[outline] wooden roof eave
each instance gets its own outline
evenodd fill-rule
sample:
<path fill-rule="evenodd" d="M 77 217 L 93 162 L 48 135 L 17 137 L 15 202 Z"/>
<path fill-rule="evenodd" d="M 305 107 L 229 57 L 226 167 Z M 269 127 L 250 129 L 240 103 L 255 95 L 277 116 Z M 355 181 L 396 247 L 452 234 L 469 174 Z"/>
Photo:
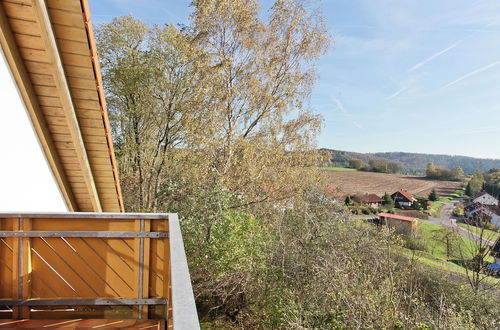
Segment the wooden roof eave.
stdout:
<path fill-rule="evenodd" d="M 89 194 L 92 207 L 94 212 L 102 212 L 102 208 L 94 179 L 83 140 L 78 120 L 66 77 L 63 64 L 60 55 L 46 4 L 44 0 L 33 0 L 33 8 L 41 26 L 41 36 L 46 46 L 46 51 L 50 58 L 52 63 L 56 70 L 54 77 L 56 86 L 60 93 L 62 103 L 67 112 L 67 126 L 69 129 L 72 140 L 76 147 L 75 149 L 80 166 Z"/>
<path fill-rule="evenodd" d="M 63 169 L 60 159 L 55 147 L 54 142 L 45 122 L 45 118 L 41 112 L 32 84 L 24 65 L 8 22 L 4 9 L 0 5 L 0 42 L 5 56 L 17 85 L 38 138 L 45 155 L 50 168 L 59 187 L 63 198 L 67 207 L 70 212 L 78 210 L 78 206 L 70 186 L 65 172 Z"/>
<path fill-rule="evenodd" d="M 98 93 L 99 101 L 101 105 L 101 110 L 102 118 L 105 130 L 107 144 L 109 150 L 109 154 L 113 170 L 113 174 L 115 181 L 115 186 L 118 197 L 120 210 L 121 212 L 125 212 L 122 193 L 118 174 L 117 165 L 111 133 L 110 121 L 106 109 L 106 104 L 102 81 L 102 77 L 97 54 L 97 49 L 90 16 L 90 8 L 87 0 L 81 0 L 82 7 L 85 23 L 85 27 L 87 34 L 93 67 L 96 79 L 96 85 Z"/>

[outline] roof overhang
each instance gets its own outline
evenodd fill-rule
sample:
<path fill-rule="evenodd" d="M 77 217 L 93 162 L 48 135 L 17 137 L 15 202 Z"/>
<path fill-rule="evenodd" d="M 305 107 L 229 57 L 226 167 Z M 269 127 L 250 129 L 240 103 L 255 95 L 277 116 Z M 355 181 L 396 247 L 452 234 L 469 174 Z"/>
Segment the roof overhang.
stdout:
<path fill-rule="evenodd" d="M 103 89 L 89 9 L 87 0 L 1 0 L 0 11 L 0 42 L 4 53 L 48 162 L 67 205 L 70 211 L 105 212 L 123 212 L 124 209 Z"/>

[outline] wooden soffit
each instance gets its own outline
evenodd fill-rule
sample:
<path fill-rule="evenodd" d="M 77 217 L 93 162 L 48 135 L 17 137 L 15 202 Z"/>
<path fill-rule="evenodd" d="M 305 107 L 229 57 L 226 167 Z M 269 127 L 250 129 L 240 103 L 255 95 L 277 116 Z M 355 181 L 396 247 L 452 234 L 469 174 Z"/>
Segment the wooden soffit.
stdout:
<path fill-rule="evenodd" d="M 94 37 L 87 0 L 0 0 L 0 42 L 50 166 L 70 211 L 103 212 L 120 212 L 124 210 L 103 90 Z"/>

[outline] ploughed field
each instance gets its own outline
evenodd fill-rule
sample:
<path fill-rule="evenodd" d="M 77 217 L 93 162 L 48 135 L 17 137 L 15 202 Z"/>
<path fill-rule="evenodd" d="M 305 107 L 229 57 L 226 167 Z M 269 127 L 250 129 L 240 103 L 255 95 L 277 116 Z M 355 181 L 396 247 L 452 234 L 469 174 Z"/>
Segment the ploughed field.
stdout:
<path fill-rule="evenodd" d="M 390 195 L 400 189 L 405 189 L 414 195 L 427 196 L 434 188 L 440 196 L 444 196 L 454 192 L 461 186 L 461 182 L 430 180 L 420 177 L 391 174 L 356 171 L 357 172 L 353 172 L 322 170 L 327 179 L 327 183 L 328 191 L 334 195 L 343 196 L 343 195 L 361 193 L 372 193 L 381 196 L 387 191 Z"/>

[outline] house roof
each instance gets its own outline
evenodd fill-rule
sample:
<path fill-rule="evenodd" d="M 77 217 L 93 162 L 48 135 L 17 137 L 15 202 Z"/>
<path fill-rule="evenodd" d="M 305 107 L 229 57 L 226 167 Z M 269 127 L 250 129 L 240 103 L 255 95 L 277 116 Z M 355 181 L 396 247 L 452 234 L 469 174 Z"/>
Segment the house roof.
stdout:
<path fill-rule="evenodd" d="M 398 191 L 391 195 L 391 197 L 397 194 L 399 194 L 404 197 L 407 201 L 412 202 L 417 200 L 407 191 L 403 189 L 398 190 Z"/>
<path fill-rule="evenodd" d="M 378 216 L 381 217 L 395 219 L 404 221 L 413 222 L 419 220 L 416 218 L 408 217 L 395 214 L 385 213 L 379 213 Z"/>
<path fill-rule="evenodd" d="M 464 208 L 466 211 L 471 212 L 482 210 L 485 211 L 489 211 L 489 213 L 493 213 L 497 215 L 500 215 L 500 207 L 495 205 L 486 205 L 477 202 L 470 204 Z"/>
<path fill-rule="evenodd" d="M 488 195 L 492 197 L 492 196 L 485 191 L 482 191 L 478 193 L 471 198 L 474 199 L 484 196 L 482 195 Z"/>
<path fill-rule="evenodd" d="M 483 196 L 488 196 L 492 198 L 496 199 L 495 197 L 485 191 L 482 191 L 476 194 L 476 195 L 472 197 L 472 200 L 474 200 Z"/>
<path fill-rule="evenodd" d="M 124 210 L 116 163 L 101 78 L 89 9 L 87 0 L 50 0 L 40 1 L 11 0 L 0 3 L 0 43 L 29 115 L 43 150 L 69 211 L 110 212 L 119 212 Z"/>
<path fill-rule="evenodd" d="M 380 203 L 384 201 L 384 200 L 375 194 L 369 194 L 367 193 L 363 195 L 357 195 L 358 198 L 365 203 Z"/>

